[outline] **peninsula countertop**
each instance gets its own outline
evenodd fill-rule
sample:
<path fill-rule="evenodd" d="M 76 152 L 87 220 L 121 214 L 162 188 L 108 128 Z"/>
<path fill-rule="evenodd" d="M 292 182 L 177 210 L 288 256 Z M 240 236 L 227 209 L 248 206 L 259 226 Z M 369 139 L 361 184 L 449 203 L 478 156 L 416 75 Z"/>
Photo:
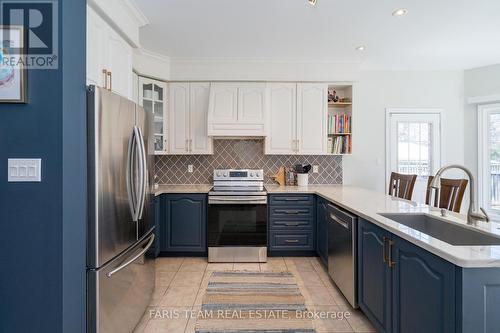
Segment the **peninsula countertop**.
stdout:
<path fill-rule="evenodd" d="M 406 200 L 393 197 L 386 194 L 357 187 L 341 185 L 310 185 L 306 187 L 269 185 L 265 185 L 268 194 L 315 194 L 404 239 L 460 267 L 500 267 L 500 246 L 458 246 L 452 245 L 419 231 L 380 215 L 380 213 L 422 213 L 436 216 L 441 218 L 439 210 L 425 205 Z M 500 223 L 491 223 L 479 222 L 477 227 L 473 227 L 466 225 L 466 216 L 450 212 L 445 219 L 450 222 L 459 224 L 466 228 L 476 228 L 482 231 L 500 238 Z M 155 196 L 164 193 L 208 193 L 213 185 L 160 185 L 155 191 Z"/>

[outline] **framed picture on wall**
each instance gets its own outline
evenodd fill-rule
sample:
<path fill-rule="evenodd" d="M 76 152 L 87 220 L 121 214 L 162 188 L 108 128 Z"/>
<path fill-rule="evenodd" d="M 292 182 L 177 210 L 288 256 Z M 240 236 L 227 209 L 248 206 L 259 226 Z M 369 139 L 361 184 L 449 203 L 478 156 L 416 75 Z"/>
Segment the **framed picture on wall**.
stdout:
<path fill-rule="evenodd" d="M 25 61 L 24 30 L 22 26 L 0 26 L 0 103 L 26 103 L 26 76 Z"/>

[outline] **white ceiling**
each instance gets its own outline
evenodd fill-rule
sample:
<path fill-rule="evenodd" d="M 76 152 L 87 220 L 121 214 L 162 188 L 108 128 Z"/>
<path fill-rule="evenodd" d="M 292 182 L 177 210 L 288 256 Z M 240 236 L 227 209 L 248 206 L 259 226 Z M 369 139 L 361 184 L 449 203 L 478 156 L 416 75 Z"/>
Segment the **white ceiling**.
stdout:
<path fill-rule="evenodd" d="M 360 63 L 363 69 L 432 69 L 445 70 L 464 69 L 500 63 L 500 0 L 318 0 L 317 7 L 312 7 L 304 0 L 135 0 L 151 23 L 141 29 L 140 38 L 143 48 L 172 57 L 233 57 L 256 58 L 319 59 L 337 62 Z M 394 17 L 390 14 L 399 7 L 407 8 L 409 12 L 406 17 Z M 354 50 L 358 45 L 366 45 L 366 50 L 362 52 Z"/>

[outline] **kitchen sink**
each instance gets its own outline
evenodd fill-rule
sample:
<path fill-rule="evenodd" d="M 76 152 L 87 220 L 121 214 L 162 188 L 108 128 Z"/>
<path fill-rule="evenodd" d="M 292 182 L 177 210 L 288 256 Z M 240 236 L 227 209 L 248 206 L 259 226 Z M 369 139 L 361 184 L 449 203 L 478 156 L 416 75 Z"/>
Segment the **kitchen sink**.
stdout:
<path fill-rule="evenodd" d="M 380 215 L 419 231 L 450 244 L 458 246 L 477 246 L 500 245 L 500 236 L 498 237 L 493 236 L 480 231 L 458 225 L 451 222 L 444 221 L 431 215 L 423 214 L 380 213 Z"/>

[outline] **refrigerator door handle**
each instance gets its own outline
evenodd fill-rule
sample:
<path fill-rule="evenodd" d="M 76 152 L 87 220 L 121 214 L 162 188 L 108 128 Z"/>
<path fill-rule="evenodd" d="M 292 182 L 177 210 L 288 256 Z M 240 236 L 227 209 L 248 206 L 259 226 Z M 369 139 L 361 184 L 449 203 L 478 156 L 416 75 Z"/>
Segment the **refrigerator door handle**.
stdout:
<path fill-rule="evenodd" d="M 143 191 L 144 183 L 144 169 L 145 165 L 144 165 L 141 141 L 142 136 L 139 127 L 134 126 L 134 132 L 135 150 L 137 161 L 138 170 L 136 182 L 135 193 L 136 198 L 135 205 L 135 213 L 134 220 L 136 223 L 139 219 L 139 217 L 142 213 L 142 205 L 144 200 L 143 195 L 144 197 L 144 189 Z"/>
<path fill-rule="evenodd" d="M 110 278 L 116 273 L 125 268 L 136 260 L 147 252 L 152 245 L 154 241 L 155 237 L 155 234 L 151 234 L 150 239 L 144 249 L 136 255 L 131 258 L 121 265 L 111 271 L 107 273 L 107 277 Z"/>
<path fill-rule="evenodd" d="M 141 200 L 138 203 L 138 219 L 142 218 L 146 197 L 148 184 L 147 163 L 146 149 L 142 133 L 139 127 L 135 127 L 137 128 L 137 134 L 140 159 L 141 169 L 140 177 L 141 181 L 141 185 L 139 190 L 141 191 L 140 196 Z"/>
<path fill-rule="evenodd" d="M 135 137 L 135 131 L 133 131 L 129 139 L 127 158 L 126 173 L 126 183 L 128 200 L 131 214 L 133 222 L 137 220 L 136 215 L 137 217 L 136 210 L 136 202 L 135 204 L 136 198 L 135 183 L 133 180 L 133 176 L 134 160 L 133 155 L 136 151 L 135 142 L 136 144 Z"/>

